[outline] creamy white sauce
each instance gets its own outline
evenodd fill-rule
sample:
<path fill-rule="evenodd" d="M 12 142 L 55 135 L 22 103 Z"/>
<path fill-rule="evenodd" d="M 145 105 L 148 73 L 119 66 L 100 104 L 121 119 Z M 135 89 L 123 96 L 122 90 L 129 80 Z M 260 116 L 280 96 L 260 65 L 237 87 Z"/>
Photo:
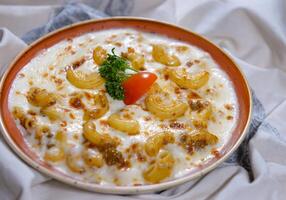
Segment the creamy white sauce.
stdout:
<path fill-rule="evenodd" d="M 162 43 L 170 46 L 170 53 L 173 53 L 179 57 L 183 68 L 189 60 L 198 60 L 203 61 L 204 65 L 195 64 L 191 67 L 187 68 L 187 72 L 195 73 L 203 69 L 209 71 L 211 75 L 207 85 L 204 86 L 197 91 L 202 97 L 210 101 L 215 109 L 214 114 L 216 121 L 209 121 L 208 126 L 209 131 L 219 137 L 219 142 L 214 146 L 203 149 L 198 151 L 188 159 L 186 159 L 187 153 L 183 148 L 175 144 L 169 144 L 163 147 L 172 153 L 176 160 L 176 163 L 172 175 L 164 181 L 183 176 L 198 165 L 213 157 L 210 152 L 213 147 L 219 151 L 228 140 L 235 125 L 238 110 L 236 96 L 231 82 L 226 75 L 217 65 L 213 60 L 208 53 L 204 52 L 198 48 L 166 37 L 148 33 L 144 33 L 129 29 L 115 29 L 85 34 L 68 41 L 63 41 L 45 50 L 35 57 L 19 72 L 13 83 L 9 96 L 9 105 L 10 111 L 16 106 L 22 107 L 25 111 L 32 110 L 39 113 L 39 108 L 33 106 L 28 103 L 25 95 L 29 89 L 33 86 L 46 89 L 51 92 L 66 95 L 76 92 L 83 91 L 70 84 L 66 79 L 64 69 L 82 57 L 86 58 L 84 64 L 79 67 L 79 71 L 88 72 L 97 71 L 99 67 L 94 64 L 92 57 L 93 50 L 96 46 L 100 45 L 109 52 L 115 47 L 115 52 L 118 56 L 122 52 L 126 52 L 128 47 L 133 47 L 138 53 L 144 53 L 146 70 L 155 73 L 159 76 L 158 70 L 164 67 L 162 64 L 152 61 L 152 44 Z M 111 185 L 118 184 L 123 185 L 146 184 L 142 176 L 142 171 L 148 167 L 148 162 L 138 162 L 135 158 L 131 158 L 131 167 L 127 170 L 120 170 L 113 166 L 109 166 L 105 165 L 100 168 L 93 168 L 88 170 L 82 174 L 73 173 L 67 168 L 64 162 L 54 164 L 56 168 L 74 177 L 99 184 L 106 185 Z M 139 142 L 144 143 L 148 137 L 143 132 L 154 133 L 162 131 L 159 124 L 169 124 L 168 120 L 163 121 L 158 120 L 154 117 L 149 121 L 144 120 L 144 116 L 150 116 L 149 112 L 143 110 L 137 105 L 128 106 L 129 111 L 135 113 L 134 118 L 139 122 L 141 129 L 141 133 L 134 136 L 129 136 L 124 133 L 102 125 L 99 121 L 106 119 L 109 115 L 127 106 L 121 101 L 117 101 L 108 96 L 110 107 L 109 111 L 100 119 L 96 121 L 98 132 L 107 132 L 111 135 L 120 138 L 122 143 L 118 148 L 122 152 L 133 143 Z M 79 151 L 83 148 L 81 144 L 83 140 L 82 135 L 83 114 L 82 110 L 72 109 L 68 102 L 69 97 L 60 102 L 61 108 L 71 109 L 76 119 L 71 119 L 68 114 L 65 114 L 64 119 L 67 123 L 66 127 L 69 140 L 69 144 Z M 37 147 L 37 142 L 34 137 L 22 131 L 27 142 L 42 159 L 47 147 L 48 139 L 44 138 L 40 148 Z M 55 133 L 61 127 L 59 122 L 50 122 L 48 118 L 38 114 L 36 117 L 39 124 L 46 124 L 51 128 L 51 132 Z M 62 80 L 64 87 L 58 91 L 55 83 L 49 80 L 52 75 Z M 159 79 L 157 82 L 168 90 L 170 86 L 170 80 Z M 190 49 L 185 52 L 179 53 L 175 50 L 174 46 L 186 46 Z M 176 121 L 191 124 L 189 117 L 181 117 Z M 170 129 L 177 138 L 184 130 Z M 234 108 L 228 111 L 225 107 L 226 104 L 231 104 Z M 112 37 L 112 35 L 116 35 L 113 39 L 112 43 L 107 43 L 106 39 Z M 214 94 L 206 92 L 207 89 L 216 89 Z M 79 134 L 79 140 L 72 139 L 74 134 Z M 121 46 L 115 46 L 113 42 L 120 42 Z M 138 43 L 138 37 L 143 37 L 143 41 Z M 144 103 L 144 96 L 138 102 L 139 103 Z M 84 90 L 95 93 L 99 90 Z M 187 91 L 182 91 L 182 96 L 186 96 Z M 228 121 L 227 116 L 234 117 Z M 115 179 L 120 181 L 114 184 Z M 44 74 L 49 74 L 45 79 Z M 172 94 L 176 99 L 176 93 Z M 64 49 L 70 47 L 69 51 Z M 20 74 L 24 74 L 23 78 Z"/>

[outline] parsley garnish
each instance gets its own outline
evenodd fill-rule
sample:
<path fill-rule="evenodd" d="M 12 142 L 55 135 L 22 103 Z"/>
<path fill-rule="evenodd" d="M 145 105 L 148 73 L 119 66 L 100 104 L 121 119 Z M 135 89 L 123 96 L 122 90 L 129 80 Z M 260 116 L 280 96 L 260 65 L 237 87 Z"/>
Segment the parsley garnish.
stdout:
<path fill-rule="evenodd" d="M 107 91 L 110 96 L 115 99 L 119 100 L 123 100 L 124 98 L 124 90 L 122 86 L 122 82 L 135 73 L 129 73 L 125 71 L 128 69 L 136 72 L 138 71 L 130 67 L 128 61 L 125 59 L 116 55 L 115 56 L 114 50 L 115 48 L 112 49 L 112 54 L 108 54 L 108 55 L 106 59 L 102 64 L 99 69 L 99 72 L 102 77 L 106 80 L 105 85 Z"/>

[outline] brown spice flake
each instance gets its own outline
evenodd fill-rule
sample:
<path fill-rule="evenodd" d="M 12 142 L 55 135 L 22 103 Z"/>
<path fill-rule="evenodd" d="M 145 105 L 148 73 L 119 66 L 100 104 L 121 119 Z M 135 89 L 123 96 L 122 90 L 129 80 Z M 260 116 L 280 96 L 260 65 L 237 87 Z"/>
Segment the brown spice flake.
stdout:
<path fill-rule="evenodd" d="M 79 135 L 77 134 L 73 134 L 73 139 L 75 140 L 79 140 Z"/>
<path fill-rule="evenodd" d="M 124 113 L 123 116 L 123 118 L 130 120 L 132 119 L 132 117 L 130 113 Z"/>
<path fill-rule="evenodd" d="M 176 46 L 176 49 L 179 53 L 183 53 L 187 51 L 188 50 L 190 49 L 186 46 L 180 45 L 182 46 Z"/>
<path fill-rule="evenodd" d="M 114 34 L 110 36 L 110 39 L 115 39 L 117 36 L 117 34 Z"/>
<path fill-rule="evenodd" d="M 65 40 L 67 40 L 67 42 L 73 42 L 73 38 L 69 37 Z"/>
<path fill-rule="evenodd" d="M 122 52 L 121 54 L 121 58 L 122 57 L 126 59 L 128 58 L 128 53 L 126 52 Z"/>
<path fill-rule="evenodd" d="M 68 52 L 73 48 L 71 47 L 73 46 L 69 45 L 63 49 L 65 50 L 64 51 Z"/>
<path fill-rule="evenodd" d="M 192 91 L 188 94 L 187 98 L 188 96 L 188 99 L 200 99 L 201 97 L 199 94 L 193 91 Z"/>
<path fill-rule="evenodd" d="M 99 121 L 100 125 L 104 126 L 108 126 L 108 124 L 107 120 L 103 120 L 103 119 Z"/>
<path fill-rule="evenodd" d="M 35 116 L 37 113 L 35 111 L 29 110 L 28 109 L 28 114 Z"/>
<path fill-rule="evenodd" d="M 51 71 L 55 69 L 55 67 L 53 66 L 49 66 L 49 70 Z"/>
<path fill-rule="evenodd" d="M 78 46 L 83 48 L 84 46 L 85 48 L 85 43 L 83 42 L 84 43 L 79 43 Z"/>
<path fill-rule="evenodd" d="M 176 94 L 180 94 L 181 92 L 180 88 L 176 87 L 175 87 L 174 91 Z"/>
<path fill-rule="evenodd" d="M 135 49 L 131 47 L 128 47 L 128 53 L 131 53 L 129 54 L 134 53 L 135 53 Z"/>
<path fill-rule="evenodd" d="M 194 63 L 192 61 L 188 61 L 186 64 L 187 67 L 192 67 Z"/>
<path fill-rule="evenodd" d="M 159 127 L 163 129 L 169 128 L 168 127 L 168 125 L 166 124 L 160 124 Z"/>
<path fill-rule="evenodd" d="M 25 77 L 25 74 L 24 73 L 20 73 L 19 75 L 18 73 L 18 77 L 21 78 Z"/>
<path fill-rule="evenodd" d="M 114 42 L 114 45 L 118 47 L 121 47 L 122 45 L 122 43 L 120 42 Z"/>
<path fill-rule="evenodd" d="M 54 80 L 53 78 L 54 83 L 59 86 L 60 85 L 63 83 L 63 80 L 59 78 L 55 78 Z"/>
<path fill-rule="evenodd" d="M 69 114 L 69 115 L 71 119 L 75 119 L 76 118 L 74 114 L 72 113 Z"/>
<path fill-rule="evenodd" d="M 78 60 L 73 62 L 71 66 L 72 66 L 73 69 L 76 69 L 82 65 L 86 60 L 86 58 L 84 57 L 82 57 Z"/>
<path fill-rule="evenodd" d="M 135 155 L 137 156 L 137 160 L 140 162 L 145 162 L 147 160 L 145 155 L 144 155 L 140 152 L 139 152 Z"/>
<path fill-rule="evenodd" d="M 185 159 L 189 161 L 190 159 L 191 161 L 191 158 L 188 154 L 187 156 L 186 154 Z"/>
<path fill-rule="evenodd" d="M 218 110 L 218 114 L 221 116 L 223 116 L 225 114 L 222 110 Z"/>
<path fill-rule="evenodd" d="M 226 104 L 224 105 L 225 109 L 226 109 L 230 111 L 234 109 L 233 105 L 229 104 Z"/>
<path fill-rule="evenodd" d="M 188 135 L 186 134 L 182 134 L 180 137 L 180 144 L 185 150 L 186 148 L 186 150 L 191 156 L 194 152 L 194 146 L 188 142 Z"/>
<path fill-rule="evenodd" d="M 67 46 L 64 50 L 67 54 L 69 54 L 73 55 L 77 52 L 72 48 L 72 45 Z"/>
<path fill-rule="evenodd" d="M 228 120 L 233 120 L 233 116 L 228 115 L 226 118 Z"/>
<path fill-rule="evenodd" d="M 169 80 L 169 75 L 168 74 L 164 74 L 164 78 L 165 80 Z"/>
<path fill-rule="evenodd" d="M 150 121 L 151 120 L 151 116 L 145 116 L 142 118 L 146 121 Z"/>
<path fill-rule="evenodd" d="M 215 94 L 216 90 L 213 88 L 208 88 L 205 90 L 206 94 Z"/>
<path fill-rule="evenodd" d="M 199 64 L 201 61 L 196 59 L 194 61 L 195 64 Z"/>
<path fill-rule="evenodd" d="M 216 158 L 220 158 L 221 157 L 220 152 L 216 149 L 212 149 L 211 152 L 211 154 L 215 156 Z"/>
<path fill-rule="evenodd" d="M 67 126 L 67 122 L 65 121 L 63 121 L 60 123 L 61 127 L 66 127 Z"/>
<path fill-rule="evenodd" d="M 46 145 L 47 149 L 49 149 L 55 146 L 55 144 L 49 143 Z"/>
<path fill-rule="evenodd" d="M 48 73 L 46 72 L 42 74 L 43 79 L 44 78 L 48 77 Z"/>
<path fill-rule="evenodd" d="M 84 94 L 86 98 L 86 99 L 91 100 L 89 99 L 93 98 L 93 95 L 87 92 L 84 92 Z"/>
<path fill-rule="evenodd" d="M 133 145 L 132 143 L 130 147 L 133 152 L 137 150 L 139 146 L 139 144 L 137 143 L 133 143 Z"/>
<path fill-rule="evenodd" d="M 126 148 L 125 151 L 125 153 L 128 153 L 126 154 L 130 153 L 130 148 Z"/>

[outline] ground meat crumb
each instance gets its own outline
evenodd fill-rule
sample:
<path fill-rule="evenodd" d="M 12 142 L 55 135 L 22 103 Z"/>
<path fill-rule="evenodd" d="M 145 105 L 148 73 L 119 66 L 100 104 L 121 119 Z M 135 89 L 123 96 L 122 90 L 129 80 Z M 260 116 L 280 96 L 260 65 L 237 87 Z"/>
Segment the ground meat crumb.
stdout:
<path fill-rule="evenodd" d="M 193 99 L 195 100 L 190 100 L 189 103 L 191 110 L 194 111 L 200 112 L 209 105 L 209 102 L 201 100 L 197 100 Z"/>
<path fill-rule="evenodd" d="M 70 106 L 71 106 L 77 109 L 83 109 L 85 106 L 82 101 L 81 98 L 77 97 L 72 97 L 69 101 Z"/>
<path fill-rule="evenodd" d="M 171 127 L 169 128 L 178 129 L 185 129 L 186 127 L 187 126 L 183 123 L 175 122 L 171 122 L 169 126 Z"/>

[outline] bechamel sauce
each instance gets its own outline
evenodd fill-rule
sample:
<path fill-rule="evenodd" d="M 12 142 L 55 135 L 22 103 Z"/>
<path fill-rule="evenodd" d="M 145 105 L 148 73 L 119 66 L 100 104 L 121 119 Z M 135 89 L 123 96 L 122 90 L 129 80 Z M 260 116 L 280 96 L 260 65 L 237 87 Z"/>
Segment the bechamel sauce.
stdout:
<path fill-rule="evenodd" d="M 238 110 L 236 96 L 232 84 L 225 73 L 218 67 L 209 54 L 193 46 L 163 36 L 147 33 L 140 32 L 130 29 L 115 29 L 85 34 L 71 40 L 63 41 L 43 51 L 29 62 L 18 74 L 12 85 L 9 96 L 9 108 L 11 109 L 15 106 L 22 107 L 25 111 L 30 110 L 39 111 L 39 108 L 33 106 L 28 103 L 25 96 L 31 85 L 46 89 L 51 92 L 55 92 L 65 95 L 82 90 L 75 87 L 66 80 L 64 68 L 82 57 L 86 57 L 86 62 L 78 69 L 84 72 L 98 71 L 98 67 L 93 63 L 92 54 L 93 49 L 99 44 L 109 52 L 115 47 L 115 52 L 118 56 L 122 52 L 126 52 L 128 47 L 133 47 L 137 52 L 145 54 L 145 65 L 148 71 L 158 74 L 158 69 L 162 69 L 163 65 L 152 60 L 152 48 L 151 44 L 160 43 L 164 43 L 171 47 L 169 51 L 179 57 L 183 67 L 189 60 L 199 60 L 205 65 L 195 64 L 186 70 L 191 73 L 196 72 L 203 68 L 209 71 L 211 74 L 208 84 L 197 90 L 200 95 L 211 102 L 215 108 L 214 115 L 217 122 L 209 121 L 208 130 L 219 137 L 219 142 L 214 146 L 219 151 L 229 138 L 232 130 L 235 125 Z M 60 163 L 54 164 L 57 169 L 69 174 L 74 177 L 88 181 L 104 185 L 115 185 L 114 179 L 118 179 L 122 185 L 146 184 L 142 176 L 142 170 L 146 169 L 148 163 L 139 163 L 133 157 L 131 160 L 132 167 L 125 171 L 119 170 L 115 167 L 105 165 L 98 169 L 90 169 L 86 173 L 80 174 L 73 173 L 65 166 L 64 162 Z M 135 118 L 139 121 L 142 133 L 134 136 L 129 136 L 119 131 L 104 126 L 97 120 L 97 128 L 98 132 L 107 132 L 111 135 L 119 137 L 122 141 L 122 145 L 118 147 L 118 150 L 124 150 L 131 144 L 135 142 L 143 142 L 147 139 L 143 132 L 157 132 L 162 129 L 157 125 L 164 123 L 168 123 L 168 119 L 162 122 L 158 120 L 153 119 L 149 121 L 144 121 L 144 117 L 151 114 L 141 109 L 137 105 L 133 105 L 128 108 L 135 113 Z M 199 164 L 214 156 L 209 152 L 212 147 L 208 147 L 195 153 L 189 160 L 185 159 L 187 154 L 185 150 L 175 144 L 168 144 L 165 148 L 173 154 L 176 160 L 175 166 L 172 176 L 163 181 L 169 180 L 175 177 L 180 177 L 192 170 Z M 72 119 L 66 114 L 64 120 L 68 122 L 66 127 L 70 144 L 74 145 L 73 149 L 74 153 L 79 152 L 82 148 L 80 144 L 82 140 L 82 110 L 73 109 L 72 112 L 77 118 Z M 41 147 L 38 149 L 34 137 L 22 131 L 27 143 L 31 146 L 38 155 L 42 158 L 46 148 L 47 138 L 43 139 Z M 124 102 L 114 100 L 108 96 L 110 109 L 101 119 L 105 119 L 111 114 L 125 107 Z M 48 118 L 37 114 L 38 123 L 50 125 L 52 132 L 56 132 L 60 127 L 60 123 L 55 123 L 51 124 Z M 57 85 L 51 80 L 52 75 L 62 80 L 64 87 L 58 91 Z M 158 82 L 160 86 L 164 87 L 168 90 L 170 80 L 167 81 L 161 78 Z M 175 46 L 183 46 L 189 47 L 188 51 L 181 53 L 177 52 Z M 62 108 L 71 109 L 67 99 L 60 103 Z M 189 124 L 190 120 L 186 117 L 181 117 L 177 121 Z M 183 131 L 169 129 L 174 132 L 176 137 Z M 232 105 L 233 109 L 229 110 L 225 108 L 226 103 Z M 74 133 L 80 136 L 78 141 L 73 139 Z M 144 97 L 139 100 L 139 104 L 143 102 Z M 228 115 L 232 117 L 232 120 L 227 119 Z M 91 90 L 85 91 L 97 92 Z"/>

